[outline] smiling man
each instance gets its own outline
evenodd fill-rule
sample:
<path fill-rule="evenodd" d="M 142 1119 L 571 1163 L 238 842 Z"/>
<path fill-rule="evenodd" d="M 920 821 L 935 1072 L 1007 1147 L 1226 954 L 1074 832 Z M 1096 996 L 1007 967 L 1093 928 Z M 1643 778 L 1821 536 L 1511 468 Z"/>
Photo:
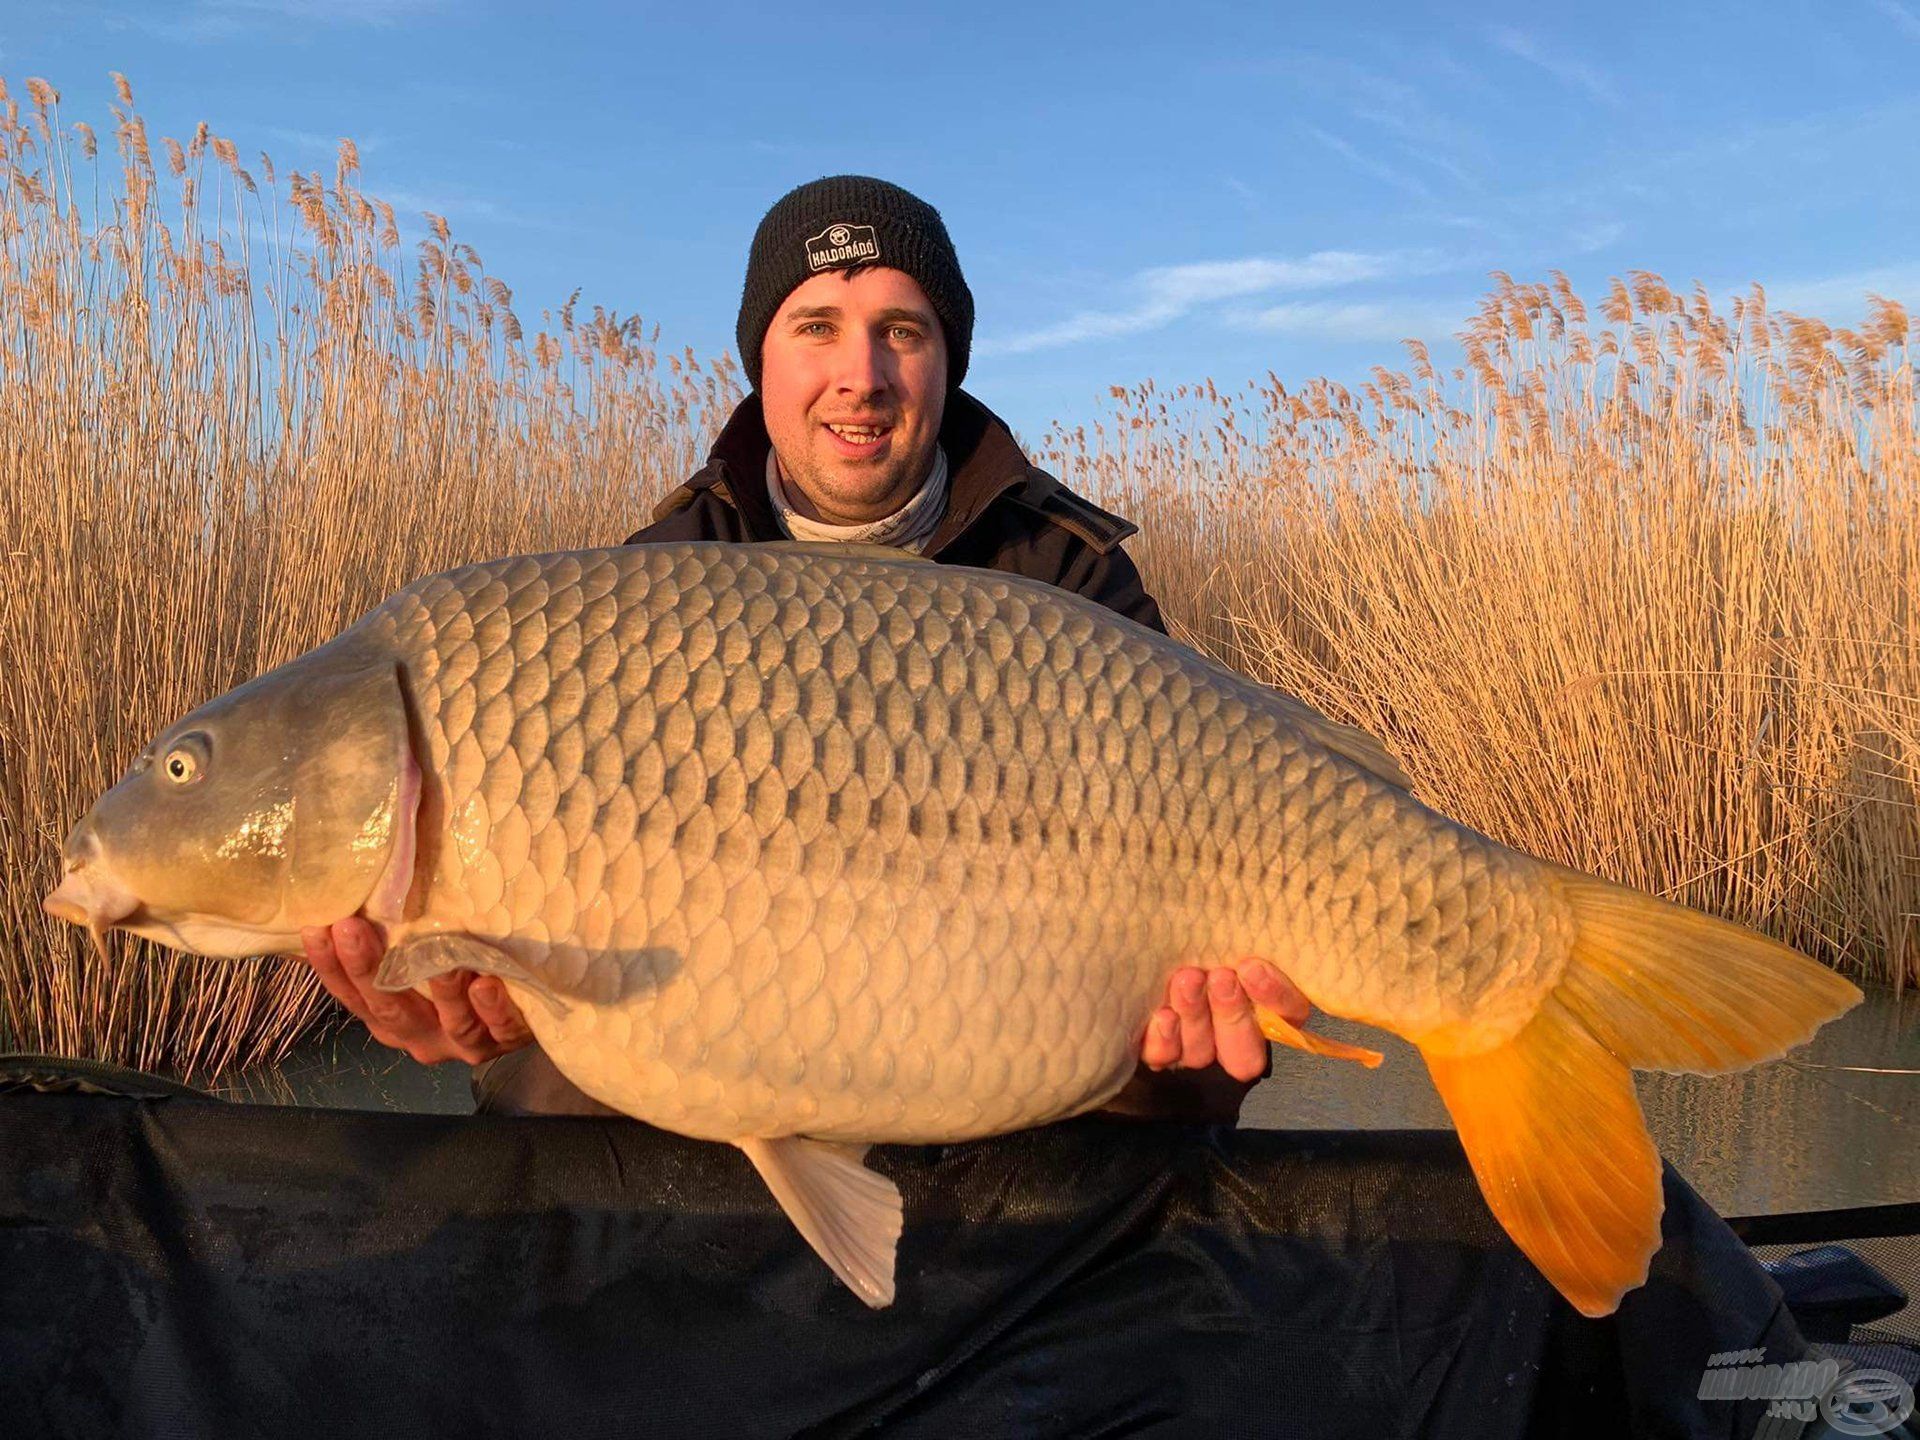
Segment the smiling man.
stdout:
<path fill-rule="evenodd" d="M 1078 592 L 1145 626 L 1165 630 L 1159 611 L 1121 545 L 1136 527 L 1080 498 L 1027 460 L 1004 423 L 959 387 L 969 361 L 975 306 L 943 222 L 935 209 L 899 187 L 869 177 L 839 176 L 804 184 L 778 201 L 762 220 L 752 243 L 737 330 L 742 366 L 754 389 L 723 428 L 704 467 L 664 501 L 629 543 L 700 540 L 751 543 L 795 539 L 892 545 L 947 563 L 1004 570 Z M 306 935 L 307 956 L 331 992 L 381 1040 L 426 1063 L 457 1058 L 476 1065 L 475 1092 L 480 1109 L 518 1113 L 612 1113 L 574 1088 L 537 1047 L 497 980 L 463 973 L 435 979 L 432 999 L 373 990 L 382 939 L 366 921 L 353 920 Z M 1239 971 L 1180 970 L 1142 1040 L 1143 1072 L 1113 1106 L 1133 1112 L 1231 1120 L 1246 1089 L 1267 1068 L 1268 1047 L 1253 1018 L 1249 995 L 1301 1024 L 1309 1007 L 1274 967 L 1252 960 Z"/>

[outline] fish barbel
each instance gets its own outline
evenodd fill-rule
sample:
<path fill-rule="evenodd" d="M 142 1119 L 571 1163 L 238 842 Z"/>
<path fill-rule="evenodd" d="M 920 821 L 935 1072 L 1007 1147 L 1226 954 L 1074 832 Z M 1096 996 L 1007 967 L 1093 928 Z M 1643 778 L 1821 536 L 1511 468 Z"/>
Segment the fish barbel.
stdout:
<path fill-rule="evenodd" d="M 455 968 L 499 975 L 555 1064 L 587 1094 L 654 1125 L 740 1147 L 820 1256 L 870 1305 L 891 1302 L 902 1204 L 893 1184 L 861 1163 L 866 1143 L 964 1141 L 1095 1109 L 1124 1085 L 1172 969 L 1270 959 L 1322 1010 L 1400 1034 L 1421 1049 L 1494 1215 L 1549 1280 L 1586 1314 L 1606 1314 L 1644 1275 L 1659 1240 L 1660 1166 L 1634 1097 L 1632 1067 L 1718 1073 L 1779 1055 L 1860 999 L 1855 986 L 1791 949 L 1734 925 L 1514 851 L 1423 806 L 1379 743 L 1082 598 L 1024 578 L 850 545 L 662 544 L 510 558 L 433 575 L 400 591 L 332 641 L 203 706 L 164 732 L 70 834 L 51 913 L 216 956 L 299 952 L 299 929 L 364 913 L 389 935 L 380 984 L 400 990 Z M 1313 1036 L 1262 1010 L 1261 1027 L 1277 1042 L 1370 1063 L 1380 1056 Z"/>

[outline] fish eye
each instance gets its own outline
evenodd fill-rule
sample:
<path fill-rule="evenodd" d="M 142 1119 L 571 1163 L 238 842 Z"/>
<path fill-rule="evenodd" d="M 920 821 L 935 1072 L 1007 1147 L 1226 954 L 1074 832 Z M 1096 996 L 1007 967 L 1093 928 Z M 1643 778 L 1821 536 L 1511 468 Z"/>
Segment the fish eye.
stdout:
<path fill-rule="evenodd" d="M 194 783 L 204 773 L 207 757 L 207 744 L 204 736 L 196 733 L 182 737 L 169 748 L 161 762 L 161 771 L 171 783 L 182 786 Z"/>

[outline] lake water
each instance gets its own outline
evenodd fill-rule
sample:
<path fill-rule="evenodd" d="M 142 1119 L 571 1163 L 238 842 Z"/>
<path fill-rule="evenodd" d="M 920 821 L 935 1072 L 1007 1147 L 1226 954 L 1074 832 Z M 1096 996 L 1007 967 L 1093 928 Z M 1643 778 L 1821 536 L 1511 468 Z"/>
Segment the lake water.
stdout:
<path fill-rule="evenodd" d="M 1920 1105 L 1920 993 L 1871 989 L 1864 1004 L 1822 1030 L 1811 1043 L 1782 1060 L 1728 1077 L 1639 1075 L 1637 1084 L 1650 1127 L 1662 1153 L 1716 1210 L 1726 1215 L 1769 1214 L 1920 1200 L 1920 1147 L 1913 1127 Z M 1397 1037 L 1320 1016 L 1314 1025 L 1328 1035 L 1385 1050 L 1387 1062 L 1375 1071 L 1276 1048 L 1273 1075 L 1250 1095 L 1240 1120 L 1244 1127 L 1275 1129 L 1450 1129 L 1446 1113 L 1415 1050 Z M 273 1070 L 243 1075 L 218 1091 L 227 1098 L 257 1102 L 436 1113 L 472 1112 L 466 1065 L 421 1066 L 372 1042 L 358 1026 L 313 1044 Z"/>

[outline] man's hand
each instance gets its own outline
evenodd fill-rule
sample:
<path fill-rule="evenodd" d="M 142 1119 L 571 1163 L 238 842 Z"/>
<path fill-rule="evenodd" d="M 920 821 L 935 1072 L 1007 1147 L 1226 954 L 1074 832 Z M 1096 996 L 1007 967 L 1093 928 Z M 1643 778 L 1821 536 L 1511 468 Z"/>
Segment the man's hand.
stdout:
<path fill-rule="evenodd" d="M 374 987 L 373 980 L 385 950 L 384 938 L 368 920 L 351 916 L 328 927 L 305 927 L 301 933 L 306 957 L 329 992 L 384 1045 L 405 1051 L 416 1061 L 430 1064 L 453 1059 L 475 1064 L 530 1044 L 533 1038 L 522 1014 L 497 978 L 463 970 L 435 976 L 429 983 L 431 1002 L 414 992 L 387 992 Z"/>
<path fill-rule="evenodd" d="M 1167 1005 L 1155 1011 L 1149 1022 L 1142 1047 L 1141 1061 L 1151 1070 L 1203 1068 L 1215 1064 L 1243 1083 L 1261 1077 L 1269 1062 L 1268 1042 L 1253 1017 L 1254 1003 L 1273 1009 L 1294 1025 L 1303 1025 L 1311 1010 L 1305 996 L 1278 970 L 1263 960 L 1247 959 L 1230 968 L 1218 968 L 1208 972 L 1192 966 L 1177 970 L 1170 979 Z"/>

